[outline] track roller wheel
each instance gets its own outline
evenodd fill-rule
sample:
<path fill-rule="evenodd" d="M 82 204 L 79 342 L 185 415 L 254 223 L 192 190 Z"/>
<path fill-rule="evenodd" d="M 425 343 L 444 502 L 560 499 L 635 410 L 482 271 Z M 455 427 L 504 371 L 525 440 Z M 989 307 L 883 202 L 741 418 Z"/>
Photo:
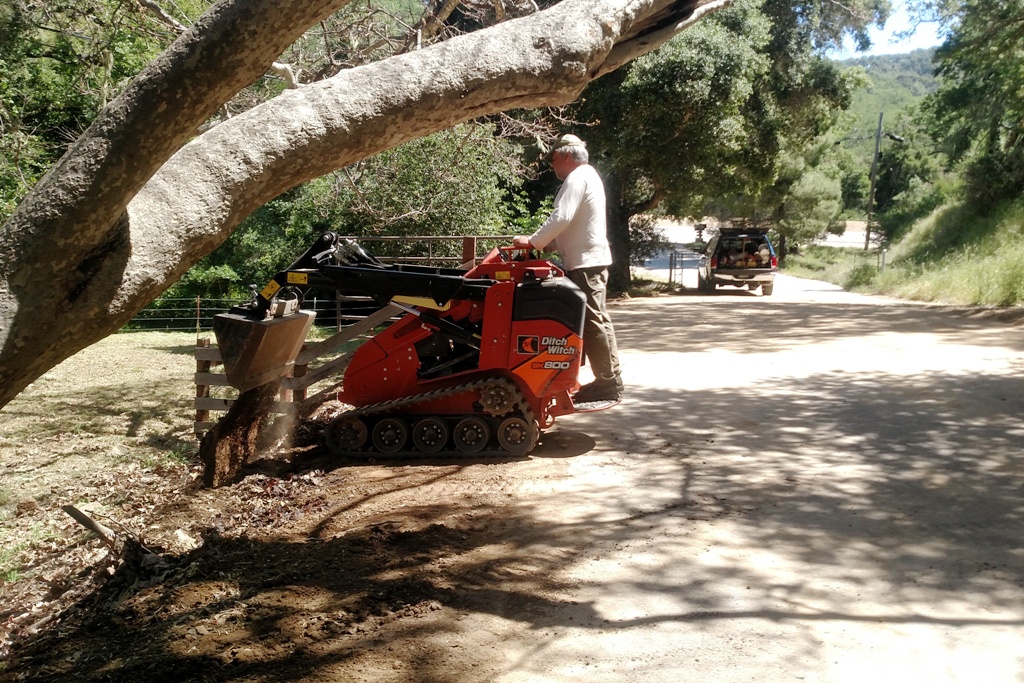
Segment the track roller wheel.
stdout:
<path fill-rule="evenodd" d="M 408 439 L 409 433 L 408 427 L 403 419 L 392 417 L 388 417 L 381 420 L 373 427 L 371 437 L 374 445 L 381 453 L 396 453 L 403 449 Z"/>
<path fill-rule="evenodd" d="M 460 420 L 454 429 L 454 440 L 456 448 L 460 451 L 468 453 L 475 453 L 481 451 L 486 445 L 490 436 L 490 430 L 486 422 L 481 418 L 473 416 Z"/>
<path fill-rule="evenodd" d="M 357 450 L 366 444 L 368 437 L 368 430 L 365 423 L 359 417 L 348 417 L 343 415 L 330 422 L 325 431 L 326 442 L 332 451 L 342 453 Z"/>
<path fill-rule="evenodd" d="M 513 454 L 522 455 L 530 451 L 539 437 L 539 431 L 535 425 L 519 417 L 511 417 L 504 420 L 500 425 L 497 432 L 497 440 L 503 449 Z"/>
<path fill-rule="evenodd" d="M 412 439 L 415 446 L 419 451 L 426 453 L 436 453 L 443 449 L 447 441 L 449 434 L 448 426 L 443 419 L 431 417 L 419 420 L 414 426 L 412 432 Z"/>
<path fill-rule="evenodd" d="M 512 411 L 515 405 L 516 397 L 513 388 L 505 382 L 501 382 L 486 386 L 481 389 L 481 397 L 480 401 L 485 412 L 492 417 L 496 417 L 504 415 Z"/>

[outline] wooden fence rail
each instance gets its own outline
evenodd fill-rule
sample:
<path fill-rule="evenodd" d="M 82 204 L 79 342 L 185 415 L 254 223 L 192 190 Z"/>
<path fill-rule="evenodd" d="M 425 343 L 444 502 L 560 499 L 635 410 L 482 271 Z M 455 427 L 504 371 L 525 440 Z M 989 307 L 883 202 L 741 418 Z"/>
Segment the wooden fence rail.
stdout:
<path fill-rule="evenodd" d="M 334 396 L 342 383 L 337 379 L 310 396 L 309 391 L 314 385 L 340 376 L 346 368 L 357 345 L 352 345 L 346 349 L 346 345 L 358 338 L 370 335 L 377 327 L 388 323 L 403 310 L 390 304 L 369 316 L 345 327 L 339 332 L 324 340 L 305 344 L 287 375 L 281 382 L 280 394 L 273 410 L 279 415 L 301 415 Z M 210 413 L 228 411 L 235 399 L 211 396 L 211 387 L 227 387 L 235 396 L 238 392 L 231 388 L 225 374 L 214 369 L 223 364 L 220 349 L 208 339 L 198 339 L 196 344 L 195 401 L 194 433 L 198 439 L 216 424 Z M 319 363 L 320 359 L 335 353 L 339 355 Z"/>

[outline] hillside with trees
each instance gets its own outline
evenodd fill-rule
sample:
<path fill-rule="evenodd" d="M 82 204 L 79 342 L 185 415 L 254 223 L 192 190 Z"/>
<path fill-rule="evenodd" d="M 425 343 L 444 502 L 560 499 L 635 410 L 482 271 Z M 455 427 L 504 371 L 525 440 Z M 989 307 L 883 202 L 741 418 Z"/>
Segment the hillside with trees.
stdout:
<path fill-rule="evenodd" d="M 899 130 L 902 141 L 886 145 L 880 160 L 876 201 L 880 246 L 888 247 L 888 265 L 882 270 L 874 256 L 866 260 L 832 253 L 809 255 L 810 271 L 848 287 L 912 298 L 974 305 L 1017 306 L 1024 303 L 1024 277 L 1019 236 L 1024 229 L 1024 119 L 1020 95 L 1024 70 L 1024 4 L 1018 1 L 1006 3 L 983 0 L 927 7 L 947 31 L 947 41 L 935 51 L 936 89 L 923 97 L 919 105 L 900 113 L 886 130 Z"/>
<path fill-rule="evenodd" d="M 918 104 L 926 96 L 935 92 L 938 87 L 934 62 L 935 48 L 913 50 L 909 53 L 860 57 L 837 61 L 838 65 L 845 68 L 860 67 L 867 73 L 871 83 L 855 93 L 848 113 L 859 118 L 861 114 L 886 110 L 894 112 Z"/>
<path fill-rule="evenodd" d="M 934 48 L 916 50 L 903 54 L 868 56 L 837 61 L 837 65 L 845 69 L 862 69 L 867 78 L 866 84 L 854 92 L 849 108 L 843 116 L 844 124 L 847 129 L 845 145 L 861 154 L 868 163 L 873 152 L 879 114 L 884 113 L 884 122 L 892 126 L 902 112 L 906 112 L 919 105 L 927 95 L 934 93 L 938 87 L 933 60 L 935 52 Z"/>

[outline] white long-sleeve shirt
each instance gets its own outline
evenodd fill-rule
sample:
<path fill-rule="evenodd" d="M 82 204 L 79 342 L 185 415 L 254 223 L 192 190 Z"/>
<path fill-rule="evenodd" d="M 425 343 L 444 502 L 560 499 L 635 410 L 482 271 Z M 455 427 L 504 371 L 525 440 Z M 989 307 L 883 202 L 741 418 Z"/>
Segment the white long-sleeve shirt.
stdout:
<path fill-rule="evenodd" d="M 596 170 L 588 164 L 577 167 L 569 173 L 555 197 L 553 212 L 541 227 L 530 237 L 530 243 L 541 251 L 553 242 L 560 253 L 566 270 L 611 265 L 612 259 L 607 234 L 605 193 L 602 180 Z"/>

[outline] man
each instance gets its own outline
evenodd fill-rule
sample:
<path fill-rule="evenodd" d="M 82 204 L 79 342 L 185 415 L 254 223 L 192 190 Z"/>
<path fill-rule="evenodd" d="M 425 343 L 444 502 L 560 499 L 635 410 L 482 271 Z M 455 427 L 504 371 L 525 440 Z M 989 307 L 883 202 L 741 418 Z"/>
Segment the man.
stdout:
<path fill-rule="evenodd" d="M 595 376 L 595 381 L 582 387 L 572 398 L 577 403 L 618 400 L 623 392 L 614 328 L 605 306 L 609 266 L 613 263 L 607 237 L 604 188 L 601 178 L 591 165 L 585 143 L 575 135 L 563 135 L 551 153 L 551 164 L 557 178 L 564 182 L 555 197 L 553 212 L 543 225 L 531 236 L 515 236 L 513 247 L 543 251 L 552 244 L 560 253 L 567 276 L 585 293 L 587 302 L 583 336 L 584 350 Z"/>

